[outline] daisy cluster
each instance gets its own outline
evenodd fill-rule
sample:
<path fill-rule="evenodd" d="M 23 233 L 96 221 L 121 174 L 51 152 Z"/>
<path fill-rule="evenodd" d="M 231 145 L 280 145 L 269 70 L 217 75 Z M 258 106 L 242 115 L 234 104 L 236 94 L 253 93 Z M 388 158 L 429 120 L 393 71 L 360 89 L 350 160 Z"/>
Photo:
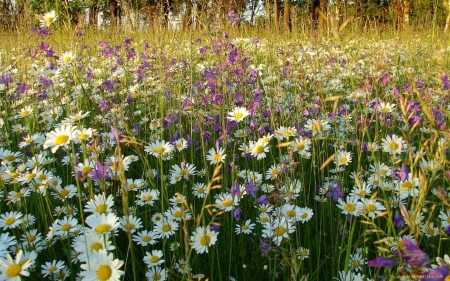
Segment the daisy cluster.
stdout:
<path fill-rule="evenodd" d="M 264 280 L 292 276 L 310 275 L 314 279 L 364 280 L 384 272 L 372 272 L 366 260 L 382 255 L 393 256 L 400 251 L 405 234 L 410 241 L 435 245 L 437 256 L 449 246 L 440 240 L 450 235 L 449 170 L 449 138 L 450 83 L 447 65 L 420 64 L 428 54 L 423 50 L 412 56 L 408 48 L 416 51 L 420 43 L 417 39 L 407 46 L 396 40 L 384 41 L 352 40 L 340 45 L 328 40 L 302 43 L 241 38 L 231 39 L 225 34 L 220 38 L 200 38 L 194 41 L 176 41 L 177 45 L 125 38 L 118 41 L 101 40 L 90 45 L 81 40 L 59 51 L 41 36 L 39 44 L 0 56 L 0 162 L 0 280 L 20 280 L 21 276 L 39 275 L 44 280 L 120 280 L 124 279 L 173 280 L 208 277 L 214 279 L 262 275 Z M 43 27 L 50 25 L 57 16 L 47 13 L 40 22 Z M 448 58 L 449 49 L 438 52 L 441 59 Z"/>

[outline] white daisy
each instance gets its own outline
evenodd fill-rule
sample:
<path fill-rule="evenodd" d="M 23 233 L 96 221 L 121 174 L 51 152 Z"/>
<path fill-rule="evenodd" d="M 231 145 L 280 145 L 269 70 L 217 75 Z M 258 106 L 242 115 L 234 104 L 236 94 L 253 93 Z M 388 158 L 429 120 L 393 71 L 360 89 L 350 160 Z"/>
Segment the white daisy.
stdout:
<path fill-rule="evenodd" d="M 218 234 L 218 232 L 211 231 L 209 227 L 198 227 L 190 238 L 193 247 L 196 251 L 198 254 L 207 253 L 208 253 L 208 248 L 216 243 Z"/>
<path fill-rule="evenodd" d="M 94 252 L 87 262 L 87 263 L 80 266 L 83 271 L 79 275 L 85 279 L 82 280 L 92 280 L 113 281 L 117 281 L 121 280 L 121 276 L 124 275 L 124 271 L 118 269 L 123 265 L 123 261 L 114 258 L 112 253 L 107 254 L 107 251 L 102 249 L 97 252 Z"/>

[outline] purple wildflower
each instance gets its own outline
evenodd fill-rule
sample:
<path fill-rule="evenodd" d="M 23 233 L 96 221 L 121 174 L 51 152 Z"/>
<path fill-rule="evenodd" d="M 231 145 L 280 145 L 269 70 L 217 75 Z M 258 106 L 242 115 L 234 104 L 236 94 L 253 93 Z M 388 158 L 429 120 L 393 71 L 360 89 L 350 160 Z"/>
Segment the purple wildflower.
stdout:
<path fill-rule="evenodd" d="M 328 197 L 332 197 L 334 202 L 336 203 L 338 200 L 338 198 L 344 196 L 344 194 L 345 193 L 341 192 L 341 186 L 339 184 L 335 184 L 330 187 L 330 191 L 325 195 Z"/>
<path fill-rule="evenodd" d="M 449 268 L 444 266 L 442 267 L 433 268 L 426 273 L 424 274 L 424 278 L 420 280 L 425 281 L 445 281 L 449 275 Z"/>
<path fill-rule="evenodd" d="M 101 112 L 102 112 L 109 109 L 109 105 L 108 107 L 107 102 L 109 101 L 105 100 L 101 100 L 98 105 L 98 108 L 99 106 Z"/>
<path fill-rule="evenodd" d="M 369 268 L 370 267 L 393 267 L 396 265 L 396 261 L 392 259 L 383 257 L 377 257 L 376 259 L 368 261 Z"/>
<path fill-rule="evenodd" d="M 256 203 L 260 205 L 269 203 L 269 202 L 266 195 L 265 194 L 260 197 L 256 199 Z"/>
<path fill-rule="evenodd" d="M 404 227 L 404 224 L 401 214 L 397 213 L 394 216 L 394 227 L 400 228 Z"/>
<path fill-rule="evenodd" d="M 252 180 L 250 180 L 250 182 L 246 184 L 245 185 L 245 189 L 247 193 L 248 194 L 255 198 L 256 198 L 255 192 L 259 190 L 259 188 L 258 187 L 254 185 L 254 181 Z"/>
<path fill-rule="evenodd" d="M 109 168 L 109 164 L 107 163 L 106 162 L 103 166 L 100 162 L 97 161 L 95 170 L 89 173 L 89 174 L 93 180 L 105 179 L 109 177 L 109 173 L 108 172 Z"/>
<path fill-rule="evenodd" d="M 425 266 L 429 265 L 430 261 L 427 255 L 416 245 L 411 241 L 408 239 L 404 237 L 403 240 L 404 246 L 400 249 L 402 258 L 405 262 L 411 266 L 416 266 L 418 267 Z"/>
<path fill-rule="evenodd" d="M 408 167 L 404 166 L 403 166 L 399 169 L 395 170 L 394 174 L 396 175 L 394 176 L 396 179 L 400 179 L 403 182 L 407 180 L 408 178 L 409 172 Z"/>
<path fill-rule="evenodd" d="M 234 211 L 233 217 L 234 215 L 235 220 L 239 221 L 241 216 L 241 210 L 240 208 L 236 208 Z"/>

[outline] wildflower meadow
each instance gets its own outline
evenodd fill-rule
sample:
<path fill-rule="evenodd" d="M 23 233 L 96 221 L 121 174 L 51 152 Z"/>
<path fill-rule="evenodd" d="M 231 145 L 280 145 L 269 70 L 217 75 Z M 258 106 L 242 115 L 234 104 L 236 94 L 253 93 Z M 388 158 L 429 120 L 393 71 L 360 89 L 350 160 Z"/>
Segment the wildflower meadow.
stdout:
<path fill-rule="evenodd" d="M 7 35 L 1 43 L 0 66 L 0 280 L 98 280 L 102 281 L 141 280 L 450 280 L 450 189 L 450 114 L 450 50 L 447 37 L 395 33 L 385 37 L 347 36 L 342 37 L 254 35 L 233 30 L 213 33 L 153 33 L 77 30 L 52 25 L 58 14 L 50 12 L 41 17 L 40 28 L 18 35 Z"/>

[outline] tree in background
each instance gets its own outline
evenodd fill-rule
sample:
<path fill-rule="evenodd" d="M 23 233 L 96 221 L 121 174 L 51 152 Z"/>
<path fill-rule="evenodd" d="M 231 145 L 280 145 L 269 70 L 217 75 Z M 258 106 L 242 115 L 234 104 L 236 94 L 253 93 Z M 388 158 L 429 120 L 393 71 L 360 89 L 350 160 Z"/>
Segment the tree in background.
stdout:
<path fill-rule="evenodd" d="M 257 13 L 258 8 L 264 10 L 265 26 L 278 32 L 288 32 L 299 28 L 291 23 L 305 23 L 310 22 L 310 29 L 323 33 L 331 29 L 337 29 L 345 23 L 351 20 L 351 25 L 367 30 L 380 25 L 390 25 L 396 28 L 411 26 L 421 27 L 432 24 L 437 27 L 442 26 L 447 33 L 450 25 L 450 0 L 293 0 L 139 0 L 0 0 L 0 23 L 4 29 L 20 31 L 29 28 L 38 27 L 34 15 L 41 15 L 51 10 L 55 10 L 58 15 L 58 22 L 61 26 L 72 27 L 82 26 L 95 27 L 101 25 L 119 28 L 125 26 L 132 28 L 141 28 L 147 25 L 151 30 L 158 26 L 168 29 L 175 18 L 180 22 L 179 26 L 185 30 L 197 28 L 210 29 L 224 29 L 231 25 L 235 26 L 241 22 L 234 19 L 230 22 L 230 14 L 239 18 L 246 14 L 250 25 L 254 24 L 256 18 L 263 16 Z"/>

